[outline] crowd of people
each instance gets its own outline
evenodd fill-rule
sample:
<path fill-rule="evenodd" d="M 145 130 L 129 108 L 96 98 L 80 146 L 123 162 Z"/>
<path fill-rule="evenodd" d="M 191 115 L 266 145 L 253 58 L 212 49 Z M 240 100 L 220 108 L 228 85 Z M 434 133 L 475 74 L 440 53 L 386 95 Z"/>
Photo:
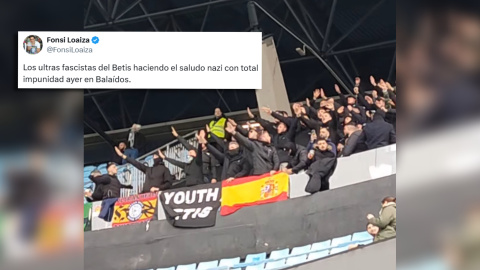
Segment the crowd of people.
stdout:
<path fill-rule="evenodd" d="M 130 147 L 124 142 L 115 147 L 116 161 L 108 164 L 107 169 L 109 177 L 101 178 L 96 171 L 89 177 L 96 185 L 95 190 L 86 194 L 87 200 L 101 200 L 120 193 L 120 188 L 131 188 L 121 185 L 116 175 L 116 164 L 130 163 L 146 175 L 142 193 L 162 191 L 174 187 L 187 186 L 224 181 L 229 182 L 241 177 L 254 175 L 273 174 L 280 171 L 289 174 L 305 173 L 311 177 L 305 188 L 306 193 L 314 193 L 329 189 L 329 179 L 335 170 L 338 157 L 345 157 L 364 151 L 396 143 L 396 88 L 383 80 L 376 81 L 371 75 L 370 82 L 362 83 L 360 78 L 356 77 L 352 95 L 344 95 L 336 84 L 334 89 L 338 94 L 338 99 L 327 97 L 322 89 L 314 89 L 312 98 L 307 98 L 305 103 L 293 103 L 291 117 L 286 111 L 275 111 L 270 108 L 262 107 L 262 111 L 272 116 L 273 122 L 254 114 L 247 107 L 247 112 L 250 119 L 246 124 L 247 128 L 224 116 L 220 108 L 215 108 L 214 117 L 204 129 L 197 132 L 196 138 L 198 142 L 198 147 L 189 144 L 172 126 L 172 134 L 188 151 L 188 161 L 182 161 L 167 157 L 159 150 L 153 156 L 153 167 L 137 162 L 138 152 L 126 151 L 136 144 L 144 145 L 144 139 L 138 134 L 139 126 L 133 126 L 128 139 Z M 185 176 L 181 179 L 175 179 L 164 163 L 169 163 L 182 169 Z"/>

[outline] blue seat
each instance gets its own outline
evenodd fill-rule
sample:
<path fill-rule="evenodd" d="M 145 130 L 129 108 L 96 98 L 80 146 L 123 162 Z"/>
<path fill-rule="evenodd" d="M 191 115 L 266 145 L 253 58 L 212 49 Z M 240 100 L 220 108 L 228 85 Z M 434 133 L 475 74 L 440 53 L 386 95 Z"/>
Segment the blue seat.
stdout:
<path fill-rule="evenodd" d="M 178 265 L 176 269 L 177 270 L 196 270 L 196 265 L 194 262 L 193 264 L 183 265 Z"/>
<path fill-rule="evenodd" d="M 307 253 L 310 252 L 311 248 L 311 245 L 307 245 L 299 247 L 294 247 L 291 252 L 290 254 L 292 257 L 287 258 L 286 263 L 287 266 L 291 266 L 303 263 L 307 261 Z M 299 256 L 292 256 L 294 255 L 299 255 Z M 304 255 L 300 255 L 298 254 L 302 254 Z"/>
<path fill-rule="evenodd" d="M 350 245 L 346 243 L 350 243 L 352 238 L 352 235 L 349 235 L 345 236 L 332 239 L 331 245 L 332 247 L 339 246 L 339 247 L 331 249 L 330 254 L 335 254 L 348 250 L 348 245 Z"/>
<path fill-rule="evenodd" d="M 245 263 L 256 263 L 261 262 L 266 260 L 266 253 L 264 252 L 265 253 L 251 254 L 247 255 L 245 261 Z M 246 267 L 246 270 L 257 270 L 264 269 L 265 265 L 264 261 L 263 263 L 261 263 L 249 266 Z"/>
<path fill-rule="evenodd" d="M 96 169 L 101 170 L 99 169 L 106 168 L 107 167 L 107 163 L 103 163 L 103 164 L 98 165 Z"/>
<path fill-rule="evenodd" d="M 329 249 L 331 246 L 331 240 L 326 240 L 326 241 L 314 243 L 311 248 L 311 252 L 307 257 L 307 259 L 308 261 L 322 258 L 328 256 L 330 251 Z"/>
<path fill-rule="evenodd" d="M 235 257 L 237 258 L 231 258 L 221 259 L 218 265 L 218 267 L 226 266 L 229 267 L 233 267 L 235 265 L 240 263 L 240 257 Z M 236 268 L 238 269 L 231 269 L 234 270 L 240 270 L 240 268 Z"/>
<path fill-rule="evenodd" d="M 362 232 L 357 232 L 352 235 L 352 242 L 356 242 L 359 244 L 367 245 L 373 242 L 373 236 L 372 236 L 366 231 Z"/>
<path fill-rule="evenodd" d="M 143 160 L 148 161 L 152 159 L 153 159 L 153 155 L 148 155 L 150 156 L 144 157 L 146 158 Z"/>
<path fill-rule="evenodd" d="M 102 175 L 104 174 L 108 174 L 108 172 L 106 168 L 103 168 L 99 170 Z"/>
<path fill-rule="evenodd" d="M 97 166 L 85 166 L 84 168 L 84 172 L 89 172 L 93 171 L 96 167 Z"/>
<path fill-rule="evenodd" d="M 197 270 L 206 270 L 210 269 L 215 268 L 218 266 L 218 260 L 216 260 L 214 261 L 204 262 L 200 262 L 197 268 Z"/>
<path fill-rule="evenodd" d="M 274 269 L 285 266 L 286 258 L 288 255 L 289 257 L 289 249 L 287 248 L 285 249 L 272 251 L 270 255 L 269 259 L 273 260 L 283 258 L 285 259 L 283 259 L 271 262 L 267 262 L 265 269 Z"/>
<path fill-rule="evenodd" d="M 175 266 L 174 268 L 173 266 L 168 268 L 164 268 L 150 269 L 153 270 L 175 270 Z"/>

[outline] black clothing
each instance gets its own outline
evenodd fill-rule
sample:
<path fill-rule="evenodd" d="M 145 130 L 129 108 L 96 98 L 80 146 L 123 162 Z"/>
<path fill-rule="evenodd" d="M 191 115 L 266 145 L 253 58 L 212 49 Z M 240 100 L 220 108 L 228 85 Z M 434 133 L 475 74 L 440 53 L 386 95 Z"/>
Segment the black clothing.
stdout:
<path fill-rule="evenodd" d="M 197 156 L 189 163 L 182 162 L 177 160 L 166 157 L 165 160 L 178 167 L 182 168 L 185 174 L 186 186 L 193 186 L 199 184 L 204 184 L 203 177 L 203 162 L 201 144 L 199 144 L 197 151 L 196 149 Z M 177 138 L 182 145 L 189 150 L 195 150 L 195 148 L 191 145 L 182 137 L 178 136 Z"/>
<path fill-rule="evenodd" d="M 169 170 L 164 164 L 161 158 L 154 159 L 154 163 L 153 167 L 149 167 L 138 161 L 134 159 L 127 157 L 126 161 L 131 164 L 139 170 L 145 174 L 145 182 L 141 193 L 149 193 L 152 187 L 156 187 L 161 190 L 165 190 L 170 188 L 174 179 Z"/>
<path fill-rule="evenodd" d="M 279 168 L 280 162 L 276 151 L 274 147 L 268 144 L 263 143 L 259 141 L 254 141 L 250 140 L 239 133 L 237 131 L 234 136 L 240 145 L 243 145 L 247 151 L 251 153 L 251 160 L 253 168 L 252 175 L 260 175 L 264 174 L 273 170 L 277 171 Z"/>
<path fill-rule="evenodd" d="M 365 143 L 368 149 L 373 149 L 391 144 L 396 143 L 396 136 L 395 131 L 393 125 L 386 122 L 381 114 L 375 112 L 374 118 L 372 122 L 366 124 L 364 128 L 363 127 L 362 139 Z"/>
<path fill-rule="evenodd" d="M 209 144 L 207 146 L 212 155 L 213 155 L 218 159 L 223 166 L 223 169 L 221 174 L 221 178 L 216 180 L 221 181 L 232 177 L 237 178 L 249 175 L 251 170 L 251 166 L 247 158 L 243 154 L 242 152 L 238 151 L 227 151 L 227 153 L 223 153 L 214 147 Z"/>
<path fill-rule="evenodd" d="M 140 132 L 136 132 L 135 134 L 133 148 L 137 149 L 139 153 L 139 156 L 143 155 L 146 151 L 146 140 L 145 136 L 141 133 Z M 127 148 L 130 148 L 130 143 L 128 140 L 129 135 L 131 131 L 131 129 L 127 135 L 126 140 Z M 118 163 L 116 164 L 120 164 L 122 163 Z"/>
<path fill-rule="evenodd" d="M 344 156 L 344 157 L 367 150 L 367 147 L 364 142 L 362 136 L 363 131 L 362 130 L 358 130 L 354 132 L 345 140 L 345 145 L 343 150 L 340 156 Z"/>
<path fill-rule="evenodd" d="M 203 174 L 208 180 L 217 179 L 218 177 L 217 169 L 219 169 L 219 161 L 208 151 L 204 151 L 202 154 L 202 160 L 203 166 L 202 171 L 203 169 Z M 210 145 L 213 147 L 217 149 L 215 145 Z"/>
<path fill-rule="evenodd" d="M 133 189 L 134 188 L 130 185 L 123 185 L 118 179 L 116 175 L 112 175 L 106 174 L 107 175 L 103 175 L 95 177 L 91 176 L 90 179 L 97 185 L 103 185 L 101 189 L 102 189 L 102 200 L 109 198 L 119 198 L 120 196 L 120 190 L 123 188 L 129 189 Z"/>
<path fill-rule="evenodd" d="M 305 191 L 312 194 L 320 191 L 329 190 L 329 179 L 334 172 L 337 164 L 337 160 L 334 154 L 328 150 L 323 152 L 317 149 L 316 148 L 314 159 L 308 169 L 306 174 L 310 175 L 310 179 L 305 187 Z"/>
<path fill-rule="evenodd" d="M 295 150 L 291 155 L 290 165 L 289 168 L 292 168 L 292 172 L 296 174 L 297 173 L 302 170 L 306 168 L 308 164 L 308 153 L 306 148 L 300 145 L 296 145 L 296 149 Z"/>

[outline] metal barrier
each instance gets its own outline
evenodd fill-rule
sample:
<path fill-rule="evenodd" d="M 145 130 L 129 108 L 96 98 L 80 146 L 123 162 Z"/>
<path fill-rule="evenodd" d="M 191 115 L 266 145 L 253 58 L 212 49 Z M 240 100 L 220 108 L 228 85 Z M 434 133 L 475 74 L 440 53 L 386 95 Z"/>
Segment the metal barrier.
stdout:
<path fill-rule="evenodd" d="M 396 173 L 396 144 L 367 151 L 347 157 L 340 158 L 335 172 L 330 179 L 331 188 L 336 188 L 374 179 L 389 175 Z M 121 189 L 121 197 L 125 197 L 138 194 L 142 191 L 145 178 L 145 174 L 130 164 L 126 164 L 118 166 L 118 179 L 125 184 L 131 184 L 134 188 L 130 190 L 126 189 Z M 182 161 L 187 162 L 188 158 L 188 151 L 176 140 L 175 140 L 159 148 L 167 157 Z M 290 176 L 292 181 L 297 184 L 291 186 L 290 194 L 290 198 L 305 196 L 309 194 L 304 192 L 304 187 L 309 177 L 303 174 Z M 166 166 L 177 180 L 185 176 L 182 169 L 167 162 Z M 196 148 L 198 144 L 195 138 L 195 131 L 183 136 L 190 143 Z M 153 155 L 158 150 L 154 150 L 149 153 L 145 159 L 140 161 L 149 166 L 153 166 Z M 93 182 L 87 185 L 93 189 Z"/>
<path fill-rule="evenodd" d="M 134 188 L 130 190 L 126 189 L 121 189 L 121 197 L 127 197 L 133 195 L 138 194 L 142 191 L 145 180 L 145 174 L 130 164 L 127 164 L 118 166 L 118 171 L 117 175 L 119 180 L 125 184 L 131 184 Z M 188 158 L 188 152 L 178 140 L 175 140 L 159 148 L 163 152 L 165 156 L 171 158 L 186 162 Z M 177 179 L 181 179 L 184 173 L 181 169 L 167 162 L 166 166 L 170 171 L 173 176 Z M 149 166 L 153 166 L 153 154 L 157 153 L 158 148 L 148 153 L 144 160 L 139 160 Z M 187 141 L 195 147 L 199 146 L 195 138 L 196 132 L 192 132 L 183 136 Z"/>

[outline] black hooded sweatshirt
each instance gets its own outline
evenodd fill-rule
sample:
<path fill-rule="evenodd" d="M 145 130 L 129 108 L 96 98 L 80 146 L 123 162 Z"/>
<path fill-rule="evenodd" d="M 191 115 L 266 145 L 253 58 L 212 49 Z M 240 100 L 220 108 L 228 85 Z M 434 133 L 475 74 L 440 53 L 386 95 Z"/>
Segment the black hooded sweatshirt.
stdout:
<path fill-rule="evenodd" d="M 140 162 L 134 159 L 127 157 L 126 161 L 131 164 L 139 170 L 145 174 L 145 182 L 141 193 L 149 193 L 151 188 L 156 187 L 160 189 L 160 190 L 164 190 L 169 189 L 172 185 L 174 178 L 171 174 L 169 170 L 165 165 L 161 158 L 154 159 L 153 167 L 146 166 Z"/>
<path fill-rule="evenodd" d="M 107 175 L 103 175 L 95 177 L 91 176 L 90 179 L 97 185 L 103 185 L 101 189 L 103 194 L 102 199 L 103 200 L 109 198 L 119 198 L 120 196 L 120 190 L 123 188 L 129 189 L 133 189 L 132 185 L 127 185 L 121 184 L 116 175 L 112 175 L 106 174 Z"/>
<path fill-rule="evenodd" d="M 239 144 L 244 146 L 246 150 L 250 152 L 252 161 L 253 171 L 252 175 L 260 175 L 264 174 L 273 170 L 277 171 L 280 165 L 278 156 L 275 148 L 269 144 L 263 143 L 264 142 L 250 140 L 242 135 L 237 131 L 234 136 Z"/>
<path fill-rule="evenodd" d="M 392 124 L 388 123 L 383 119 L 385 114 L 381 111 L 377 111 L 373 117 L 373 121 L 365 125 L 363 129 L 362 136 L 360 140 L 365 142 L 368 149 L 373 149 L 391 144 L 396 143 L 396 134 L 394 128 Z"/>
<path fill-rule="evenodd" d="M 203 162 L 201 144 L 199 144 L 197 149 L 191 145 L 182 137 L 178 136 L 177 138 L 182 145 L 188 150 L 195 150 L 197 154 L 195 158 L 189 163 L 182 162 L 177 160 L 166 157 L 165 160 L 178 167 L 182 168 L 185 174 L 186 186 L 192 186 L 200 184 L 204 184 L 203 175 Z"/>
<path fill-rule="evenodd" d="M 251 166 L 249 160 L 244 155 L 240 148 L 233 151 L 226 150 L 227 153 L 223 153 L 221 152 L 213 146 L 207 143 L 207 148 L 216 159 L 219 160 L 223 167 L 220 180 L 224 180 L 232 177 L 237 178 L 247 176 L 251 170 Z"/>

